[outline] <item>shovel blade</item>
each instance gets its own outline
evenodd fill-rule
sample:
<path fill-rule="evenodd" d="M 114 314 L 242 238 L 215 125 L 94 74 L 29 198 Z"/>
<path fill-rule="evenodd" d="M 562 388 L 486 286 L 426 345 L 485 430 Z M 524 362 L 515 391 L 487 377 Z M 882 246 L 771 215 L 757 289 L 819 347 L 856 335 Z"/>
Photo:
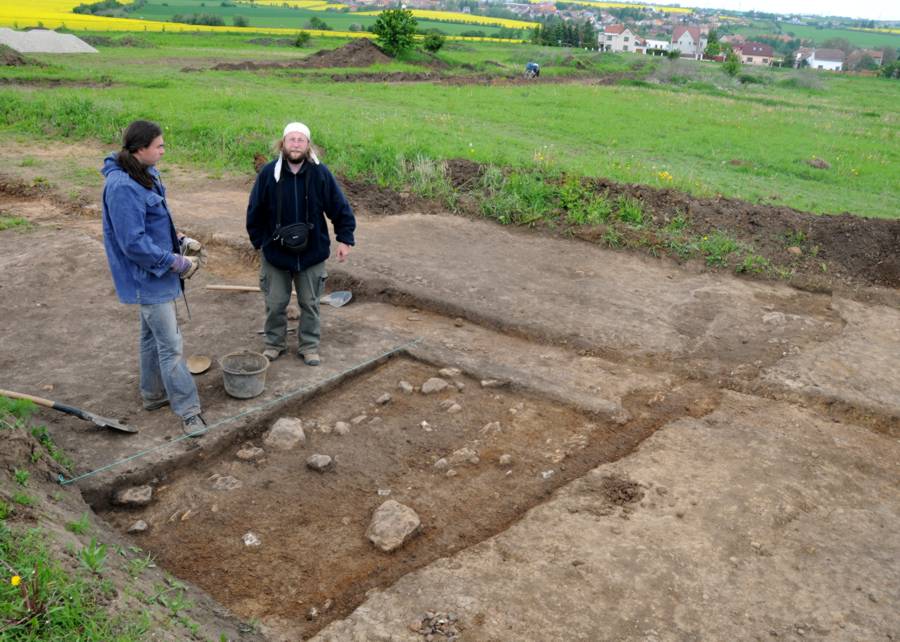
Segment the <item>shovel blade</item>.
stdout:
<path fill-rule="evenodd" d="M 108 428 L 127 433 L 136 433 L 139 431 L 135 428 L 124 424 L 116 420 L 92 414 L 89 413 L 90 420 L 99 427 Z"/>
<path fill-rule="evenodd" d="M 331 306 L 337 308 L 341 307 L 347 303 L 352 299 L 352 293 L 349 291 L 334 291 L 320 298 L 320 302 Z"/>

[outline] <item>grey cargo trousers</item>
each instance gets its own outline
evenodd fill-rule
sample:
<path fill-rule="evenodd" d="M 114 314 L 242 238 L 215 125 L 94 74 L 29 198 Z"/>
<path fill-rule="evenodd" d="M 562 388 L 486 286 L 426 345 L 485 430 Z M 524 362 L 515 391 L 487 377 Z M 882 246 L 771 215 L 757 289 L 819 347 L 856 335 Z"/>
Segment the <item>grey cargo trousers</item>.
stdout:
<path fill-rule="evenodd" d="M 265 296 L 266 316 L 264 329 L 266 346 L 281 351 L 286 350 L 287 317 L 286 309 L 290 301 L 292 286 L 296 289 L 300 314 L 300 321 L 298 331 L 298 354 L 318 353 L 320 337 L 320 324 L 319 301 L 323 291 L 327 274 L 324 261 L 299 272 L 293 272 L 280 269 L 269 264 L 263 255 L 261 259 L 260 278 L 260 287 Z"/>

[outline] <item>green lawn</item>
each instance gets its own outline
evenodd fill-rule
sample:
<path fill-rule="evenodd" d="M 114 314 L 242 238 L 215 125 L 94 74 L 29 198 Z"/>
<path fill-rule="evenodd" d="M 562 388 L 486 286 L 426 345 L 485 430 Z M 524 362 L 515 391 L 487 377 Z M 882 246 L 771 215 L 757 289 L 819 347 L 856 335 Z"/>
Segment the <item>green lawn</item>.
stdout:
<path fill-rule="evenodd" d="M 681 189 L 697 195 L 722 195 L 828 213 L 847 211 L 866 216 L 893 217 L 900 215 L 900 185 L 895 176 L 900 163 L 896 107 L 900 86 L 896 81 L 790 70 L 744 69 L 762 82 L 745 86 L 724 75 L 714 63 L 651 61 L 639 56 L 601 55 L 528 45 L 451 43 L 440 54 L 450 65 L 466 64 L 507 74 L 531 58 L 543 60 L 547 75 L 574 73 L 566 58 L 574 55 L 596 70 L 630 71 L 642 80 L 630 85 L 577 83 L 539 84 L 340 83 L 309 76 L 322 70 L 182 73 L 183 66 L 203 66 L 225 57 L 256 60 L 311 52 L 251 45 L 240 36 L 138 35 L 158 45 L 154 49 L 104 48 L 98 56 L 40 56 L 50 67 L 0 69 L 0 77 L 108 80 L 112 86 L 94 88 L 6 84 L 0 91 L 0 130 L 51 142 L 54 137 L 98 139 L 114 147 L 121 128 L 136 116 L 157 119 L 165 126 L 169 159 L 208 168 L 250 172 L 254 152 L 265 152 L 285 122 L 300 119 L 312 126 L 316 142 L 326 148 L 325 161 L 345 175 L 390 183 L 398 159 L 422 156 L 432 159 L 461 158 L 504 166 L 533 167 Z M 418 69 L 409 60 L 378 68 L 384 71 Z M 818 170 L 807 162 L 823 158 L 831 168 Z"/>
<path fill-rule="evenodd" d="M 247 19 L 250 27 L 269 27 L 303 29 L 311 18 L 315 17 L 325 21 L 328 26 L 337 31 L 349 31 L 352 24 L 362 25 L 364 28 L 373 25 L 378 16 L 362 15 L 340 11 L 313 11 L 297 8 L 267 5 L 253 5 L 243 4 L 222 7 L 220 2 L 197 0 L 152 0 L 129 16 L 150 20 L 169 21 L 173 15 L 210 14 L 221 16 L 228 26 L 232 26 L 234 16 L 240 16 Z M 456 35 L 468 31 L 481 31 L 488 36 L 496 33 L 499 29 L 493 26 L 450 23 L 419 20 L 419 28 L 424 29 L 438 29 L 449 35 Z"/>
<path fill-rule="evenodd" d="M 813 42 L 815 46 L 819 46 L 827 40 L 834 38 L 842 38 L 859 47 L 880 49 L 885 47 L 900 48 L 900 34 L 877 33 L 846 29 L 819 29 L 815 27 L 785 23 L 780 23 L 780 31 L 774 22 L 752 27 L 735 27 L 734 31 L 749 37 L 781 34 L 788 35 Z"/>

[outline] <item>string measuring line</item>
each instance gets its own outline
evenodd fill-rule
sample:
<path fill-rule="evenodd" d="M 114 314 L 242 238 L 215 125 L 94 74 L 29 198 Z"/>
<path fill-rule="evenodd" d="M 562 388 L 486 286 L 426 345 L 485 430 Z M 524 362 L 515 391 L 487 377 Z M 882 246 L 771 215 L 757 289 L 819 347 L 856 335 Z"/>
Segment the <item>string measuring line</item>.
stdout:
<path fill-rule="evenodd" d="M 57 481 L 61 486 L 69 485 L 81 480 L 163 449 L 187 439 L 192 439 L 194 435 L 209 433 L 214 429 L 275 405 L 300 394 L 321 386 L 340 378 L 353 371 L 362 369 L 371 364 L 408 349 L 421 341 L 421 337 L 408 342 L 333 375 L 315 384 L 307 385 L 241 412 L 235 415 L 220 419 L 208 425 L 204 430 L 180 436 L 172 440 L 154 447 L 146 449 L 122 459 L 113 462 L 77 476 L 68 479 L 62 474 L 58 475 Z"/>

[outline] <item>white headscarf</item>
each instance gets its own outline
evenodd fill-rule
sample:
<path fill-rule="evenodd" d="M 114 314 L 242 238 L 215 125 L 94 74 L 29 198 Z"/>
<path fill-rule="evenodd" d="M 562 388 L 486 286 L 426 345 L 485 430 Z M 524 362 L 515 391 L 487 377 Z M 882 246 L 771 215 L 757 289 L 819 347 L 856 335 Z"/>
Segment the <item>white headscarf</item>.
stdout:
<path fill-rule="evenodd" d="M 312 146 L 312 142 L 311 133 L 308 127 L 304 124 L 300 122 L 291 122 L 284 127 L 283 134 L 283 139 L 290 133 L 302 133 L 309 141 L 309 154 L 310 158 L 316 165 L 321 164 Z M 283 161 L 283 153 L 279 155 L 274 168 L 274 178 L 277 183 L 280 179 L 281 170 Z"/>

